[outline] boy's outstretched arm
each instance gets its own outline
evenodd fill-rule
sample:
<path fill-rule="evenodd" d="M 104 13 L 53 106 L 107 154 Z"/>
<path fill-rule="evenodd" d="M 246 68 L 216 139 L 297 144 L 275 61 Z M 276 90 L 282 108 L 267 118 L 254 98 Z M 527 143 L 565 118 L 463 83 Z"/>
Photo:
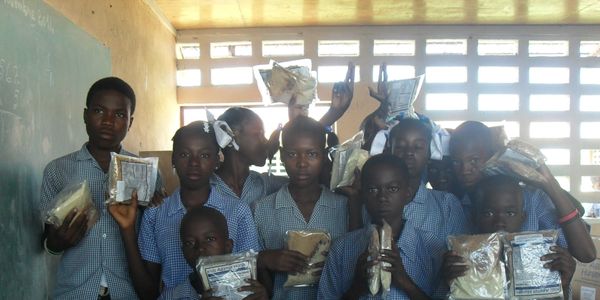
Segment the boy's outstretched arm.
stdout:
<path fill-rule="evenodd" d="M 546 180 L 542 185 L 543 190 L 550 198 L 556 208 L 558 222 L 561 226 L 568 244 L 568 251 L 578 260 L 585 263 L 592 262 L 596 257 L 596 250 L 585 224 L 577 212 L 577 208 L 570 199 L 566 192 L 560 186 L 546 165 L 542 165 L 539 169 Z"/>
<path fill-rule="evenodd" d="M 347 73 L 344 81 L 335 83 L 333 87 L 331 105 L 329 109 L 323 117 L 318 121 L 325 127 L 333 125 L 344 114 L 351 104 L 353 98 L 355 75 L 355 66 L 351 61 L 348 65 Z"/>
<path fill-rule="evenodd" d="M 135 230 L 135 226 L 137 211 L 137 194 L 134 190 L 130 204 L 115 204 L 107 206 L 109 211 L 119 226 L 126 253 L 130 274 L 132 278 L 135 291 L 140 299 L 156 299 L 159 295 L 159 285 L 161 269 L 160 264 L 144 261 L 141 256 L 139 249 Z"/>

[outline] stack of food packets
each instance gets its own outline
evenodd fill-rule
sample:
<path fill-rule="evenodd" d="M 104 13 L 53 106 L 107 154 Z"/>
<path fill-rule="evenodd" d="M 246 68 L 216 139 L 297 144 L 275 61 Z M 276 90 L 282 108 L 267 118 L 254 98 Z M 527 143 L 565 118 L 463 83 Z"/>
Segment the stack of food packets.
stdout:
<path fill-rule="evenodd" d="M 449 299 L 504 299 L 506 284 L 505 269 L 501 259 L 502 248 L 499 234 L 495 233 L 491 234 L 448 236 L 448 245 L 450 249 L 465 259 L 468 268 L 464 276 L 459 277 L 453 280 L 450 285 L 450 294 Z"/>
<path fill-rule="evenodd" d="M 311 70 L 311 59 L 300 60 L 278 63 L 272 60 L 266 65 L 258 65 L 253 67 L 255 78 L 256 78 L 259 90 L 264 100 L 269 104 L 277 102 L 288 104 L 294 99 L 296 105 L 309 106 L 317 97 L 316 93 L 317 81 L 315 72 Z"/>
<path fill-rule="evenodd" d="M 132 192 L 137 191 L 139 205 L 146 206 L 149 204 L 154 194 L 158 173 L 158 157 L 153 157 L 141 158 L 118 154 L 111 151 L 111 159 L 109 167 L 109 197 L 106 204 L 117 203 L 130 203 Z"/>
<path fill-rule="evenodd" d="M 448 240 L 449 248 L 456 252 L 466 260 L 468 268 L 464 276 L 458 277 L 451 282 L 449 299 L 550 299 L 563 297 L 561 278 L 559 272 L 544 268 L 545 262 L 540 259 L 543 256 L 553 252 L 549 249 L 556 244 L 558 232 L 554 230 L 548 231 L 512 233 L 498 233 L 475 235 L 450 236 Z"/>
<path fill-rule="evenodd" d="M 50 224 L 56 227 L 60 227 L 63 223 L 66 217 L 73 209 L 77 209 L 77 214 L 71 221 L 71 225 L 75 220 L 83 215 L 86 215 L 88 219 L 87 226 L 87 230 L 90 230 L 99 218 L 99 214 L 93 202 L 91 193 L 87 182 L 85 179 L 83 182 L 71 184 L 67 186 L 60 192 L 56 196 L 53 200 L 49 210 L 45 212 L 44 217 L 45 223 Z"/>
<path fill-rule="evenodd" d="M 511 176 L 517 179 L 538 182 L 543 182 L 545 179 L 543 175 L 536 170 L 544 163 L 545 158 L 541 151 L 533 146 L 518 140 L 510 140 L 504 150 L 497 153 L 485 163 L 481 170 L 488 175 L 495 175 L 502 174 Z"/>
<path fill-rule="evenodd" d="M 204 257 L 200 257 L 196 264 L 196 270 L 202 282 L 205 291 L 212 291 L 212 296 L 230 300 L 239 300 L 243 299 L 251 294 L 251 292 L 245 291 L 237 291 L 240 288 L 249 284 L 245 280 L 252 279 L 256 279 L 256 253 L 251 251 L 241 253 Z"/>
<path fill-rule="evenodd" d="M 374 226 L 371 227 L 371 236 L 370 243 L 368 247 L 369 256 L 369 260 L 373 260 L 381 256 L 381 250 L 391 250 L 393 241 L 392 234 L 392 230 L 389 224 L 383 219 L 383 224 L 379 230 Z M 389 292 L 391 287 L 391 275 L 389 271 L 385 271 L 384 268 L 389 267 L 389 263 L 380 261 L 379 263 L 373 265 L 368 271 L 369 276 L 368 281 L 369 290 L 372 295 L 377 295 L 381 289 L 384 299 Z"/>
<path fill-rule="evenodd" d="M 558 237 L 558 231 L 542 231 L 538 232 L 531 232 L 513 233 L 504 235 L 504 241 L 505 255 L 508 266 L 510 282 L 509 299 L 526 299 L 563 298 L 563 293 L 560 273 L 557 271 L 552 271 L 544 267 L 545 262 L 541 261 L 541 257 L 551 252 L 550 248 L 556 245 L 556 241 Z"/>
<path fill-rule="evenodd" d="M 333 190 L 340 187 L 352 185 L 354 179 L 354 173 L 357 168 L 360 170 L 369 157 L 369 152 L 366 150 L 360 149 L 364 141 L 362 130 L 342 144 L 333 148 L 332 147 L 333 155 L 333 162 L 330 189 Z"/>
<path fill-rule="evenodd" d="M 296 287 L 309 286 L 318 284 L 320 276 L 316 274 L 323 268 L 318 266 L 318 264 L 324 263 L 326 258 L 326 254 L 329 250 L 331 242 L 331 237 L 327 232 L 321 231 L 289 231 L 286 233 L 287 239 L 287 249 L 298 251 L 309 258 L 308 267 L 304 272 L 296 274 L 289 274 L 283 287 Z"/>

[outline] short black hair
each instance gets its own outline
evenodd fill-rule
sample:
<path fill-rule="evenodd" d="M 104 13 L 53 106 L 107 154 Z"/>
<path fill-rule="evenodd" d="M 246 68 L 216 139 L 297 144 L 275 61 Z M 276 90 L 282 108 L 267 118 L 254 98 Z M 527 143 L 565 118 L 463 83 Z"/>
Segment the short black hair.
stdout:
<path fill-rule="evenodd" d="M 515 195 L 520 201 L 522 208 L 523 206 L 523 189 L 518 180 L 506 175 L 494 175 L 483 178 L 479 183 L 478 182 L 469 194 L 472 203 L 473 211 L 472 210 L 473 215 L 481 211 L 489 196 L 499 192 L 508 190 L 515 193 Z"/>
<path fill-rule="evenodd" d="M 225 121 L 231 129 L 241 130 L 245 122 L 252 118 L 261 118 L 255 112 L 247 108 L 243 107 L 239 107 L 235 106 L 237 107 L 232 107 L 228 108 L 225 112 L 218 117 L 218 120 Z"/>
<path fill-rule="evenodd" d="M 207 206 L 200 207 L 196 207 L 191 209 L 186 212 L 181 221 L 180 228 L 180 235 L 182 238 L 184 234 L 184 230 L 188 225 L 188 224 L 194 221 L 203 220 L 207 220 L 213 223 L 217 229 L 218 229 L 225 239 L 229 239 L 229 235 L 227 221 L 225 217 L 222 213 L 215 209 Z"/>
<path fill-rule="evenodd" d="M 429 144 L 432 138 L 432 130 L 431 126 L 418 119 L 407 118 L 405 119 L 400 119 L 399 123 L 392 127 L 389 134 L 389 140 L 391 141 L 398 134 L 403 130 L 416 129 L 421 131 L 425 137 Z"/>
<path fill-rule="evenodd" d="M 213 127 L 211 123 L 204 121 L 194 121 L 182 127 L 177 130 L 172 138 L 173 144 L 173 151 L 179 145 L 183 136 L 187 134 L 190 134 L 202 136 L 208 136 L 210 141 L 214 143 L 215 147 L 218 151 L 219 147 L 218 145 Z"/>
<path fill-rule="evenodd" d="M 307 135 L 316 138 L 319 144 L 324 148 L 326 147 L 327 134 L 325 129 L 323 125 L 317 121 L 309 117 L 303 116 L 298 116 L 292 120 L 285 125 L 282 130 L 282 145 L 288 144 L 291 139 L 296 136 L 301 135 Z"/>
<path fill-rule="evenodd" d="M 116 91 L 120 93 L 129 99 L 130 103 L 131 113 L 133 115 L 136 105 L 136 97 L 134 92 L 132 88 L 128 83 L 121 79 L 117 77 L 107 77 L 99 80 L 94 83 L 90 88 L 87 94 L 86 101 L 86 107 L 90 106 L 91 99 L 99 92 L 108 90 L 112 90 Z"/>
<path fill-rule="evenodd" d="M 492 155 L 495 151 L 495 145 L 493 137 L 492 132 L 489 127 L 482 123 L 477 121 L 466 121 L 460 125 L 452 132 L 450 142 L 450 147 L 451 151 L 461 144 L 467 144 L 475 142 L 484 147 L 484 151 L 490 155 Z"/>
<path fill-rule="evenodd" d="M 410 178 L 408 168 L 403 160 L 400 158 L 391 154 L 382 153 L 373 156 L 369 158 L 363 166 L 361 173 L 361 182 L 364 183 L 377 166 L 389 166 L 393 167 L 404 180 L 408 184 Z"/>

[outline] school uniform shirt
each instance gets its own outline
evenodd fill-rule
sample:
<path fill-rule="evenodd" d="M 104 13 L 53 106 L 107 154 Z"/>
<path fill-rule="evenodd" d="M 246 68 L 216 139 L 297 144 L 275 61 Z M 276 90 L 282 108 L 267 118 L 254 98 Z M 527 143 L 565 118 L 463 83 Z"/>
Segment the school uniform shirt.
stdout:
<path fill-rule="evenodd" d="M 526 186 L 523 190 L 523 209 L 526 214 L 526 217 L 521 227 L 520 232 L 530 231 L 551 230 L 559 230 L 559 235 L 557 244 L 562 247 L 567 248 L 567 243 L 563 231 L 558 223 L 556 209 L 551 199 L 543 190 L 529 186 Z M 468 195 L 465 195 L 461 201 L 465 210 L 469 212 L 469 216 L 472 216 L 472 212 L 471 201 Z"/>
<path fill-rule="evenodd" d="M 165 199 L 162 205 L 146 209 L 143 216 L 138 242 L 142 258 L 149 262 L 161 264 L 161 277 L 165 287 L 170 288 L 176 286 L 187 279 L 187 277 L 193 270 L 186 262 L 181 248 L 180 231 L 180 222 L 187 211 L 181 200 L 179 188 L 172 195 Z M 249 205 L 218 192 L 213 186 L 205 206 L 214 208 L 222 213 L 226 218 L 230 237 L 233 241 L 233 252 L 240 252 L 252 250 L 260 251 L 256 228 Z"/>
<path fill-rule="evenodd" d="M 52 299 L 96 299 L 99 293 L 101 278 L 105 279 L 112 299 L 137 299 L 128 270 L 127 260 L 118 225 L 108 211 L 105 204 L 108 187 L 108 174 L 103 171 L 86 147 L 87 142 L 80 150 L 54 160 L 47 165 L 44 171 L 41 190 L 40 207 L 42 213 L 50 209 L 54 198 L 65 187 L 71 184 L 77 184 L 87 180 L 94 204 L 100 215 L 98 222 L 91 228 L 77 245 L 65 251 L 62 255 L 56 275 L 56 284 L 52 295 Z M 135 156 L 121 148 L 120 154 Z"/>
<path fill-rule="evenodd" d="M 289 192 L 287 183 L 277 192 L 255 203 L 254 214 L 258 229 L 260 241 L 264 249 L 285 249 L 286 231 L 291 230 L 320 230 L 328 232 L 333 240 L 347 232 L 348 220 L 347 199 L 343 196 L 334 193 L 325 187 L 321 186 L 321 194 L 315 205 L 309 221 L 307 223 Z M 302 287 L 284 288 L 283 285 L 287 279 L 287 274 L 280 272 L 276 272 L 274 278 L 273 299 L 299 299 L 303 300 L 316 299 L 317 287 Z"/>
<path fill-rule="evenodd" d="M 195 290 L 190 281 L 186 279 L 186 280 L 182 282 L 176 286 L 171 288 L 165 288 L 160 296 L 157 300 L 194 300 L 202 298 L 200 294 Z"/>
<path fill-rule="evenodd" d="M 366 251 L 370 242 L 371 232 L 369 226 L 346 234 L 334 242 L 330 250 L 319 282 L 317 299 L 340 299 L 350 288 L 354 278 L 355 269 L 360 255 Z M 426 254 L 427 250 L 423 239 L 424 235 L 423 231 L 406 223 L 399 238 L 396 242 L 404 268 L 411 279 L 424 293 L 429 294 L 433 290 L 431 268 L 426 266 L 431 264 L 430 259 Z M 392 284 L 386 299 L 390 300 L 403 299 L 410 299 L 406 293 Z M 381 292 L 373 297 L 367 289 L 364 295 L 360 295 L 360 299 L 384 299 Z"/>
<path fill-rule="evenodd" d="M 211 175 L 211 181 L 219 192 L 227 196 L 238 200 L 242 200 L 252 207 L 253 202 L 261 199 L 279 190 L 283 185 L 287 183 L 289 179 L 287 177 L 281 176 L 270 175 L 266 173 L 260 173 L 251 170 L 243 185 L 241 196 L 239 198 L 235 192 L 216 174 Z"/>

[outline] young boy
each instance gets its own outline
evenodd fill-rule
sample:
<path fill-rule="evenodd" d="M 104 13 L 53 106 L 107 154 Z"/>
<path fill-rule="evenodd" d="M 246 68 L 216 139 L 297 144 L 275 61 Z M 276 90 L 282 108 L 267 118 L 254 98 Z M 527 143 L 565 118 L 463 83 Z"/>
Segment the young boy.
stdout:
<path fill-rule="evenodd" d="M 49 209 L 54 197 L 67 185 L 87 180 L 91 191 L 93 201 L 100 214 L 100 219 L 86 235 L 86 217 L 79 217 L 69 226 L 70 222 L 77 212 L 72 210 L 61 227 L 46 226 L 43 234 L 44 246 L 47 252 L 54 255 L 62 255 L 56 278 L 56 285 L 51 298 L 58 299 L 90 299 L 99 298 L 126 299 L 136 299 L 136 295 L 129 276 L 125 254 L 117 225 L 105 208 L 110 152 L 132 155 L 120 146 L 132 123 L 136 102 L 134 91 L 127 83 L 117 77 L 108 77 L 95 82 L 88 91 L 83 117 L 89 139 L 80 150 L 54 160 L 47 165 L 44 172 L 41 190 L 40 208 L 42 212 Z"/>
<path fill-rule="evenodd" d="M 524 208 L 523 190 L 517 181 L 507 176 L 499 175 L 482 179 L 471 194 L 473 202 L 473 216 L 476 232 L 481 233 L 490 233 L 502 231 L 511 233 L 523 231 L 522 227 L 527 217 Z M 569 285 L 575 270 L 576 262 L 565 248 L 567 244 L 559 240 L 558 245 L 550 250 L 554 251 L 542 257 L 545 262 L 545 267 L 561 273 L 561 278 L 566 298 L 568 298 Z M 444 268 L 444 275 L 448 281 L 463 275 L 467 269 L 463 259 L 454 252 L 449 252 L 445 255 Z"/>
<path fill-rule="evenodd" d="M 560 239 L 566 238 L 570 253 L 581 262 L 590 262 L 595 259 L 595 249 L 588 232 L 585 224 L 581 219 L 577 208 L 566 193 L 560 186 L 546 165 L 542 165 L 539 170 L 546 180 L 539 184 L 540 188 L 536 188 L 532 185 L 528 185 L 523 191 L 524 209 L 526 216 L 520 231 L 533 231 L 549 229 L 561 229 Z M 450 143 L 450 150 L 456 177 L 461 189 L 465 193 L 479 182 L 483 176 L 481 169 L 485 162 L 491 158 L 494 153 L 492 133 L 489 128 L 480 122 L 472 121 L 467 121 L 454 130 Z M 462 200 L 463 206 L 468 213 L 471 209 L 471 203 L 468 195 L 464 195 Z"/>
<path fill-rule="evenodd" d="M 423 255 L 427 250 L 424 240 L 430 233 L 422 229 L 419 218 L 413 218 L 423 204 L 412 201 L 412 192 L 409 183 L 410 179 L 407 166 L 400 158 L 387 154 L 380 154 L 370 158 L 363 167 L 361 178 L 361 193 L 372 222 L 380 226 L 384 220 L 392 227 L 393 241 L 392 250 L 383 250 L 381 257 L 368 263 L 368 249 L 371 233 L 369 227 L 350 232 L 335 241 L 330 250 L 319 284 L 318 299 L 382 299 L 382 293 L 372 297 L 367 286 L 367 268 L 379 260 L 392 265 L 387 269 L 392 275 L 392 285 L 388 299 L 427 299 L 427 295 L 435 289 L 434 273 L 429 255 Z"/>
<path fill-rule="evenodd" d="M 233 242 L 229 237 L 227 222 L 224 216 L 217 210 L 207 206 L 190 209 L 182 219 L 181 223 L 180 232 L 181 246 L 185 259 L 191 268 L 195 270 L 198 258 L 202 257 L 229 254 L 232 253 L 233 246 Z M 211 299 L 210 292 L 205 292 L 197 272 L 193 271 L 187 280 L 173 288 L 166 288 L 159 299 Z M 254 293 L 249 298 L 254 300 L 268 299 L 267 293 L 263 286 L 256 280 L 249 280 L 248 285 L 240 288 L 240 291 L 248 291 Z"/>

